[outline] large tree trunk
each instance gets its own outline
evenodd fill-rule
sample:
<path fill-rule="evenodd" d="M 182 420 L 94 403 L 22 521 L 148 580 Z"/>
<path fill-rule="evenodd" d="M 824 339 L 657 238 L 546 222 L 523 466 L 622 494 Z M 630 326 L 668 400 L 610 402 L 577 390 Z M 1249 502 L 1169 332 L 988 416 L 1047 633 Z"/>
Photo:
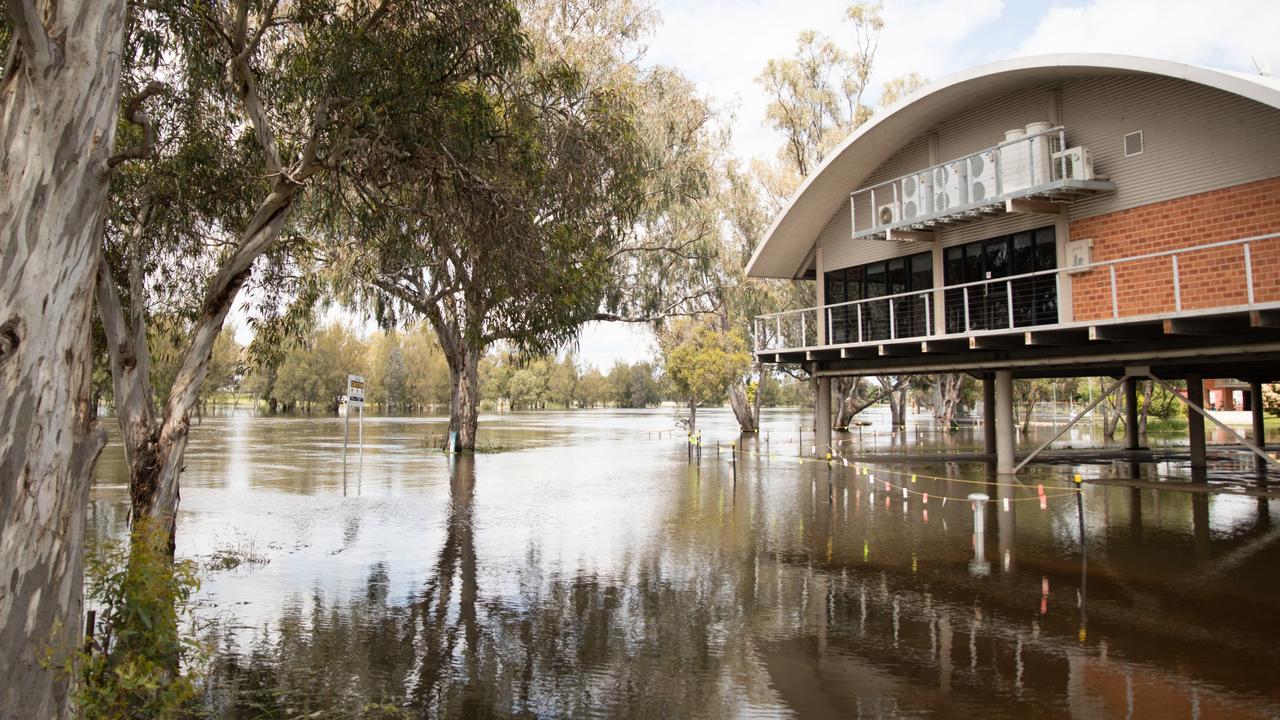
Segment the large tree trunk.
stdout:
<path fill-rule="evenodd" d="M 837 378 L 835 382 L 835 395 L 836 393 L 834 428 L 839 429 L 847 429 L 858 412 L 865 408 L 865 404 L 859 403 L 862 393 L 863 378 L 859 377 L 851 378 Z"/>
<path fill-rule="evenodd" d="M 0 717 L 58 718 L 68 714 L 68 677 L 59 666 L 80 644 L 82 633 L 82 555 L 86 503 L 93 465 L 106 437 L 96 427 L 90 407 L 92 360 L 90 337 L 93 290 L 119 99 L 119 61 L 125 18 L 124 0 L 84 0 L 50 7 L 36 0 L 9 0 L 6 6 L 15 40 L 0 82 L 0 310 L 0 530 Z M 55 663 L 46 670 L 39 660 L 50 649 Z"/>
<path fill-rule="evenodd" d="M 729 396 L 732 408 L 742 433 L 758 432 L 760 428 L 760 420 L 761 394 L 759 381 L 753 397 L 748 397 L 747 386 L 747 381 L 737 381 L 730 388 Z M 763 369 L 761 364 L 757 362 L 755 366 L 756 377 L 763 379 Z"/>
<path fill-rule="evenodd" d="M 179 479 L 189 434 L 191 413 L 199 409 L 200 392 L 207 377 L 213 346 L 255 260 L 277 240 L 288 218 L 295 192 L 291 180 L 278 179 L 272 193 L 261 203 L 232 254 L 221 265 L 206 290 L 199 317 L 194 322 L 190 340 L 164 406 L 163 416 L 156 417 L 142 302 L 145 290 L 137 249 L 130 251 L 129 285 L 132 302 L 127 318 L 112 276 L 105 268 L 97 275 L 98 305 L 111 359 L 117 413 L 130 469 L 130 490 L 132 518 L 153 517 L 170 528 L 169 550 L 172 554 L 179 497 Z"/>
<path fill-rule="evenodd" d="M 905 427 L 906 385 L 902 379 L 894 376 L 876 376 L 880 383 L 889 403 L 891 415 L 891 426 L 895 428 Z"/>
<path fill-rule="evenodd" d="M 935 401 L 937 405 L 935 412 L 935 416 L 939 424 L 944 431 L 951 432 L 956 429 L 955 418 L 961 398 L 964 380 L 964 376 L 959 374 L 945 374 L 935 376 Z"/>
<path fill-rule="evenodd" d="M 445 442 L 448 450 L 448 439 L 450 434 L 456 433 L 455 452 L 473 452 L 476 446 L 478 418 L 477 410 L 478 396 L 478 364 L 480 355 L 479 351 L 461 344 L 457 349 L 450 348 L 444 353 L 450 371 L 451 385 L 450 420 Z"/>

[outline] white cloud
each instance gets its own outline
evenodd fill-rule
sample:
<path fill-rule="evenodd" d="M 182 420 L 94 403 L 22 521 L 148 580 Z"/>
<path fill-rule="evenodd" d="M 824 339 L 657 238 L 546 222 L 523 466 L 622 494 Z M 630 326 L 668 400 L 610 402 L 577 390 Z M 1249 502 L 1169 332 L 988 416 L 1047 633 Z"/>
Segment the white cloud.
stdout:
<path fill-rule="evenodd" d="M 1044 15 L 1035 29 L 1021 46 L 1017 54 L 1037 54 L 1049 52 L 1107 52 L 1146 56 L 1249 72 L 1254 71 L 1254 61 L 1274 68 L 1280 66 L 1280 53 L 1274 36 L 1280 28 L 1280 3 L 1273 0 L 1229 0 L 1213 3 L 1185 0 L 1092 0 L 1081 5 L 1052 7 Z"/>
<path fill-rule="evenodd" d="M 669 0 L 658 4 L 663 20 L 650 46 L 649 62 L 677 67 L 698 84 L 701 91 L 735 112 L 734 151 L 744 157 L 773 156 L 781 139 L 764 124 L 766 103 L 755 81 L 768 59 L 790 56 L 800 31 L 816 29 L 838 41 L 852 44 L 852 28 L 845 20 L 846 0 L 817 0 L 799 3 L 787 0 L 760 0 L 744 3 L 717 0 L 699 3 L 680 3 Z M 957 69 L 956 59 L 977 53 L 987 60 L 988 45 L 977 46 L 972 53 L 964 43 L 974 29 L 997 20 L 1003 8 L 1003 0 L 920 0 L 885 4 L 886 26 L 879 45 L 870 102 L 877 100 L 880 82 L 914 71 L 928 77 L 940 77 Z"/>
<path fill-rule="evenodd" d="M 616 361 L 632 363 L 653 359 L 656 349 L 656 339 L 651 330 L 644 324 L 607 322 L 592 322 L 583 327 L 576 350 L 580 367 L 587 369 L 593 367 L 607 373 Z"/>

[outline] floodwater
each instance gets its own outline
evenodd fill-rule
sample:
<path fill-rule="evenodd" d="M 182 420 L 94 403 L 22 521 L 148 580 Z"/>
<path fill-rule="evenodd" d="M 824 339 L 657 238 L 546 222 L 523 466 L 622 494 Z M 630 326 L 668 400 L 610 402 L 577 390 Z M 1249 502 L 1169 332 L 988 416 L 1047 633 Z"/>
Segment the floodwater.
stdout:
<path fill-rule="evenodd" d="M 665 410 L 544 412 L 482 417 L 482 440 L 503 450 L 453 459 L 433 450 L 444 425 L 439 418 L 366 418 L 362 459 L 353 440 L 344 475 L 341 418 L 208 418 L 192 432 L 183 484 L 177 553 L 204 562 L 220 548 L 257 558 L 231 570 L 206 569 L 196 603 L 214 651 L 206 694 L 211 715 L 226 718 L 360 717 L 843 718 L 1265 718 L 1280 715 L 1280 502 L 1273 503 L 1245 455 L 1218 450 L 1207 477 L 1193 476 L 1176 450 L 1158 450 L 1153 463 L 1083 455 L 1032 466 L 1017 484 L 996 480 L 986 463 L 909 459 L 912 454 L 971 448 L 980 441 L 970 429 L 950 438 L 926 428 L 888 434 L 882 419 L 837 443 L 850 464 L 799 460 L 797 429 L 810 419 L 800 412 L 768 412 L 765 433 L 727 448 L 738 436 L 728 411 L 699 411 L 705 441 L 698 460 Z M 90 514 L 91 535 L 123 534 L 127 511 L 123 451 L 113 442 L 100 461 Z M 902 454 L 904 462 L 857 465 L 860 450 Z M 1143 478 L 1138 487 L 1088 482 L 1076 493 L 1075 474 L 1089 480 Z M 1048 437 L 1044 427 L 1020 442 L 1027 450 Z M 1060 446 L 1087 446 L 1088 436 L 1073 432 Z M 975 512 L 971 492 L 991 498 Z"/>

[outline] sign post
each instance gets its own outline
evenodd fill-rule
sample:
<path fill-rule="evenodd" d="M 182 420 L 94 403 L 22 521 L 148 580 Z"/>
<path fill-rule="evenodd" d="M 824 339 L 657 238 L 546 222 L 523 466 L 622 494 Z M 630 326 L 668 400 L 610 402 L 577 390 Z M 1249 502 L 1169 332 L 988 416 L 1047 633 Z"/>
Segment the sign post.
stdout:
<path fill-rule="evenodd" d="M 359 454 L 361 467 L 363 458 L 363 411 L 365 396 L 365 379 L 362 375 L 349 374 L 346 396 L 347 398 L 344 431 L 344 466 L 346 456 L 347 440 L 349 436 L 349 422 L 352 409 L 358 409 L 360 413 L 358 429 Z"/>

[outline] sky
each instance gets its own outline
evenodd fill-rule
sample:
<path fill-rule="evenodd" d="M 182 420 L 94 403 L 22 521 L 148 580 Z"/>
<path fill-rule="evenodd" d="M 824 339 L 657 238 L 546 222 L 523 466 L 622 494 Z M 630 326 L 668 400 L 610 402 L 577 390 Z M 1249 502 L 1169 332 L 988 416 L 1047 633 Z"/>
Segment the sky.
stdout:
<path fill-rule="evenodd" d="M 1280 72 L 1280 0 L 1085 0 L 1077 2 L 978 0 L 884 0 L 885 27 L 880 39 L 868 100 L 874 105 L 882 82 L 914 71 L 931 81 L 977 65 L 1013 57 L 1062 52 L 1107 52 L 1147 56 L 1251 73 L 1261 70 Z M 712 103 L 731 116 L 732 152 L 745 159 L 774 156 L 782 138 L 764 123 L 766 102 L 754 81 L 769 59 L 790 56 L 799 33 L 813 28 L 840 42 L 852 45 L 852 27 L 844 21 L 848 0 L 655 0 L 661 20 L 649 44 L 646 63 L 673 66 L 689 77 Z M 616 361 L 634 362 L 652 357 L 655 346 L 651 332 L 641 325 L 595 322 L 584 329 L 576 349 L 581 365 L 606 370 Z"/>

